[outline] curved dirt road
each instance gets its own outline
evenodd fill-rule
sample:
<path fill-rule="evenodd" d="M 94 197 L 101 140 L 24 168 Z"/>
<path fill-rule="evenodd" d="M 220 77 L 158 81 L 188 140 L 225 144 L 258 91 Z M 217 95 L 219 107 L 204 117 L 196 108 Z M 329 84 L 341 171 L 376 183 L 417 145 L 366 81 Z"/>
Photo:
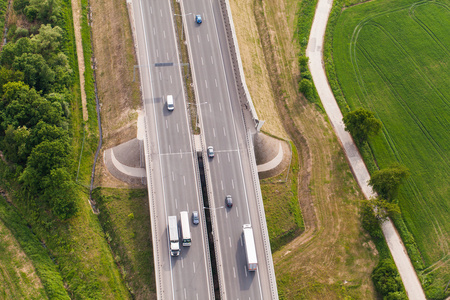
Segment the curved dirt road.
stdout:
<path fill-rule="evenodd" d="M 332 0 L 319 0 L 317 5 L 306 54 L 310 58 L 309 65 L 313 80 L 325 110 L 340 142 L 350 163 L 351 168 L 362 191 L 367 199 L 371 198 L 375 195 L 368 183 L 370 176 L 366 167 L 349 133 L 345 131 L 345 127 L 342 120 L 343 117 L 328 83 L 322 59 L 323 43 L 325 31 L 329 15 L 332 5 Z M 409 299 L 426 300 L 422 287 L 400 238 L 391 220 L 387 220 L 382 225 L 382 229 L 386 240 L 405 287 Z"/>

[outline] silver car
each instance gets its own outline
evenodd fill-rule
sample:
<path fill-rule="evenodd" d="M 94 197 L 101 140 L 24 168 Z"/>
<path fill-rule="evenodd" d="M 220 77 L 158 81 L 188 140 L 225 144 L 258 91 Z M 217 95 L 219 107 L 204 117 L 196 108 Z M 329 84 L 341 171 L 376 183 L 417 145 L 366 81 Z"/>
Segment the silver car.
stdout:
<path fill-rule="evenodd" d="M 198 225 L 199 223 L 199 215 L 198 211 L 193 211 L 192 214 L 192 222 L 194 225 Z"/>

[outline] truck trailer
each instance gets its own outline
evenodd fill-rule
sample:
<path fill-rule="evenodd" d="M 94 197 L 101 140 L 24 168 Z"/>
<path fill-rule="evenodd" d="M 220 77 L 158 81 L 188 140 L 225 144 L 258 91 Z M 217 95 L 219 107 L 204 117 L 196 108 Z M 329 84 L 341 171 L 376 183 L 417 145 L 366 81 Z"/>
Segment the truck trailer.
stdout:
<path fill-rule="evenodd" d="M 169 231 L 170 251 L 170 255 L 173 256 L 179 256 L 180 252 L 179 238 L 177 220 L 177 216 L 169 216 L 168 219 L 169 227 Z"/>
<path fill-rule="evenodd" d="M 188 213 L 187 211 L 184 211 L 180 212 L 181 225 L 182 239 L 182 245 L 185 246 L 191 246 L 191 235 L 189 223 L 189 218 Z"/>
<path fill-rule="evenodd" d="M 258 264 L 257 262 L 256 249 L 255 245 L 253 232 L 252 228 L 250 224 L 245 224 L 244 223 L 243 228 L 244 245 L 245 249 L 247 262 L 247 267 L 248 271 L 256 271 Z"/>

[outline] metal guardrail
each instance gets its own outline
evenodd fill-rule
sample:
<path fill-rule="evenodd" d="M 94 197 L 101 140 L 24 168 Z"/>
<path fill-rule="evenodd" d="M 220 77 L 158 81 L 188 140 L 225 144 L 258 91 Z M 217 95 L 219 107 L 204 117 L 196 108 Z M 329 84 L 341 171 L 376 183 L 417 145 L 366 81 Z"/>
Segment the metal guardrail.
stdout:
<path fill-rule="evenodd" d="M 233 21 L 231 14 L 231 10 L 228 0 L 219 0 L 221 8 L 226 31 L 228 44 L 231 56 L 235 79 L 238 90 L 239 100 L 243 97 L 246 101 L 241 103 L 248 106 L 250 112 L 255 123 L 255 128 L 258 124 L 259 120 L 246 84 L 238 44 Z"/>
<path fill-rule="evenodd" d="M 271 250 L 270 245 L 270 241 L 267 228 L 262 195 L 260 187 L 258 174 L 256 166 L 256 159 L 255 157 L 251 132 L 248 129 L 246 136 L 248 153 L 250 161 L 251 171 L 254 184 L 254 188 L 256 192 L 256 200 L 258 209 L 259 219 L 261 226 L 262 233 L 266 260 L 268 269 L 270 285 L 271 285 L 272 299 L 278 299 L 277 285 L 276 283 L 275 272 L 273 266 L 273 262 Z"/>

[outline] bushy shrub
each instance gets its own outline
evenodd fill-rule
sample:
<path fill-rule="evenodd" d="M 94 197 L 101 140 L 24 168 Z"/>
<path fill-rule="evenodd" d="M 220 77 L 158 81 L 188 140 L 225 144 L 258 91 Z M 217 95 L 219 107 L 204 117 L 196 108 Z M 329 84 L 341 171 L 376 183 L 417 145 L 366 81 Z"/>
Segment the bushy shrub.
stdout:
<path fill-rule="evenodd" d="M 392 300 L 396 299 L 400 300 L 407 299 L 401 279 L 394 262 L 392 259 L 382 259 L 374 270 L 372 274 L 372 279 L 374 283 L 376 290 L 382 295 L 384 300 Z"/>

